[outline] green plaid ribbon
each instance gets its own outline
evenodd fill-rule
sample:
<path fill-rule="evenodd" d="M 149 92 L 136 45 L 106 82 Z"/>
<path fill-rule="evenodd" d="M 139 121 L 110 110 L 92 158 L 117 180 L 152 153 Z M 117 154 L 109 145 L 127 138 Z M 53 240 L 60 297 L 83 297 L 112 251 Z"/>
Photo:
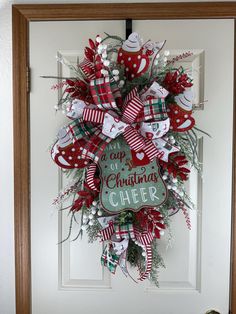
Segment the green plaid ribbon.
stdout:
<path fill-rule="evenodd" d="M 118 240 L 119 239 L 127 239 L 131 238 L 131 239 L 135 238 L 134 230 L 133 225 L 132 223 L 127 223 L 122 225 L 114 224 L 114 228 L 115 234 Z"/>
<path fill-rule="evenodd" d="M 158 99 L 152 99 L 144 102 L 144 108 L 140 113 L 137 118 L 137 122 L 140 122 L 149 120 L 153 120 L 158 121 L 163 120 L 168 118 L 165 101 L 165 100 L 160 98 Z"/>
<path fill-rule="evenodd" d="M 89 137 L 95 133 L 95 132 L 98 128 L 88 123 L 84 123 L 84 122 L 81 117 L 81 119 L 77 119 L 72 122 L 68 125 L 66 129 L 69 134 L 70 134 L 73 141 L 74 142 L 81 139 L 88 137 Z"/>

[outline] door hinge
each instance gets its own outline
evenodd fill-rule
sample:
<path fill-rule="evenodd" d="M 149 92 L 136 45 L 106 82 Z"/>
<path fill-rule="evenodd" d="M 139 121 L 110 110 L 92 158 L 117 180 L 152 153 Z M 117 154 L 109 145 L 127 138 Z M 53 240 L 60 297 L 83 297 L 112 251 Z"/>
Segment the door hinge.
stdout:
<path fill-rule="evenodd" d="M 26 71 L 26 85 L 27 93 L 30 93 L 31 85 L 31 73 L 30 68 L 31 67 L 27 66 Z"/>

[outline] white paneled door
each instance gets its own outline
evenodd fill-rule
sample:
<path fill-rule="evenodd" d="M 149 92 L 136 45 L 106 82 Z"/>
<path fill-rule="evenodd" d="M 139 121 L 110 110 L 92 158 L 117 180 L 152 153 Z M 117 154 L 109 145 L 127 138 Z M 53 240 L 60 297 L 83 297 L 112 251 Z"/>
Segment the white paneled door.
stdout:
<path fill-rule="evenodd" d="M 83 47 L 87 44 L 87 40 L 105 32 L 125 37 L 125 21 L 99 21 L 31 22 L 30 27 L 30 64 L 32 77 L 30 99 L 31 139 L 31 243 L 32 265 L 32 314 L 108 314 L 112 313 L 139 314 L 203 314 L 212 309 L 216 310 L 221 314 L 227 314 L 229 309 L 230 236 L 231 220 L 231 177 L 233 90 L 233 20 L 180 20 L 178 21 L 133 21 L 133 31 L 137 31 L 144 39 L 167 40 L 166 48 L 174 55 L 187 50 L 193 51 L 193 56 L 184 62 L 194 79 L 196 103 L 207 99 L 203 110 L 198 110 L 195 115 L 198 127 L 210 133 L 212 137 L 199 137 L 199 153 L 203 162 L 203 174 L 202 178 L 193 172 L 188 186 L 189 192 L 198 209 L 191 212 L 192 230 L 188 232 L 183 214 L 179 213 L 172 218 L 172 239 L 167 233 L 160 242 L 159 249 L 165 261 L 166 268 L 159 271 L 160 288 L 153 286 L 148 282 L 137 284 L 122 275 L 119 269 L 114 277 L 101 267 L 100 258 L 102 247 L 101 243 L 87 244 L 87 239 L 66 242 L 60 245 L 56 244 L 68 235 L 69 219 L 65 210 L 59 213 L 50 205 L 58 192 L 66 183 L 66 179 L 51 160 L 48 148 L 55 138 L 58 128 L 67 122 L 65 116 L 55 113 L 54 107 L 60 95 L 50 87 L 57 81 L 50 79 L 41 79 L 40 75 L 59 76 L 70 76 L 68 68 L 57 61 L 56 57 L 62 57 L 69 62 L 76 63 L 78 58 L 83 54 Z M 75 227 L 72 232 L 76 235 Z"/>

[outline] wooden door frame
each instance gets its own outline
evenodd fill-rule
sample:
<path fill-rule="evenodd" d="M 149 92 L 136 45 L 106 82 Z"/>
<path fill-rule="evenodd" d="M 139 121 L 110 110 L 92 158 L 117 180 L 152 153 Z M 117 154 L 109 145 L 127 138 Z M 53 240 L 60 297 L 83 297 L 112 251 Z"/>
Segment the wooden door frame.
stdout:
<path fill-rule="evenodd" d="M 14 117 L 14 180 L 15 224 L 15 256 L 16 288 L 16 314 L 31 314 L 31 265 L 30 242 L 30 138 L 29 102 L 27 69 L 29 65 L 29 23 L 33 21 L 54 21 L 77 20 L 93 20 L 138 19 L 142 20 L 159 19 L 232 19 L 236 20 L 236 2 L 204 2 L 198 3 L 140 3 L 130 4 L 126 3 L 100 4 L 39 4 L 13 5 L 12 9 L 13 25 L 13 95 Z M 236 188 L 236 144 L 236 138 L 235 134 L 236 128 L 236 54 L 235 52 L 234 67 L 234 114 L 233 157 L 232 218 L 231 263 L 230 313 L 236 314 L 236 234 L 235 230 L 236 224 L 236 200 L 235 196 Z M 234 41 L 236 48 L 236 31 Z"/>

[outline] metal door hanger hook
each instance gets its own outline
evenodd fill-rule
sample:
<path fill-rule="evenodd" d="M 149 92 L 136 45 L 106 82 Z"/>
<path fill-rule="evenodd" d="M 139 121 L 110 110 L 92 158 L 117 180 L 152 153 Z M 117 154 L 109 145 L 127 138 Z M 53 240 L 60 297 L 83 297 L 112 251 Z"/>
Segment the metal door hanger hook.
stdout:
<path fill-rule="evenodd" d="M 132 32 L 132 19 L 126 19 L 126 40 Z"/>

